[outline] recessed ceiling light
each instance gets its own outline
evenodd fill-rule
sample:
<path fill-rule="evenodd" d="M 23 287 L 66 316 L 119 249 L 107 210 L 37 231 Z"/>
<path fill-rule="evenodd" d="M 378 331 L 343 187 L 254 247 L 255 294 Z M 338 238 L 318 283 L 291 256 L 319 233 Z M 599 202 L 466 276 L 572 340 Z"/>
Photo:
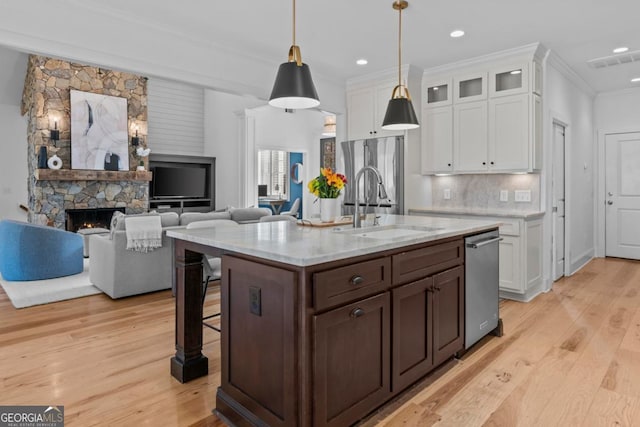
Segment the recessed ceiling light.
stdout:
<path fill-rule="evenodd" d="M 356 62 L 357 65 L 366 65 L 368 64 L 368 60 L 363 58 L 359 59 Z"/>
<path fill-rule="evenodd" d="M 464 36 L 465 32 L 462 30 L 455 30 L 450 33 L 450 37 L 454 38 L 458 38 Z"/>
<path fill-rule="evenodd" d="M 627 51 L 630 49 L 627 47 L 619 47 L 614 49 L 613 48 L 613 53 L 622 53 Z"/>
<path fill-rule="evenodd" d="M 640 82 L 640 77 L 635 77 L 637 78 L 633 78 L 632 77 L 631 82 L 636 83 L 636 82 Z"/>

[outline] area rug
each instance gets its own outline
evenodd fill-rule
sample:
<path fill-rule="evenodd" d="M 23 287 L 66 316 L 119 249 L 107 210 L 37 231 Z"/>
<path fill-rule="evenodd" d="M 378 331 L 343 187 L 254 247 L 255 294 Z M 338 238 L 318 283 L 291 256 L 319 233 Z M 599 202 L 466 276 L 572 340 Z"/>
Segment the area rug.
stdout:
<path fill-rule="evenodd" d="M 14 307 L 20 308 L 77 298 L 85 296 L 98 294 L 103 292 L 90 283 L 89 276 L 89 260 L 85 258 L 83 272 L 73 275 L 53 279 L 32 281 L 6 281 L 0 277 L 0 284 L 6 292 Z"/>

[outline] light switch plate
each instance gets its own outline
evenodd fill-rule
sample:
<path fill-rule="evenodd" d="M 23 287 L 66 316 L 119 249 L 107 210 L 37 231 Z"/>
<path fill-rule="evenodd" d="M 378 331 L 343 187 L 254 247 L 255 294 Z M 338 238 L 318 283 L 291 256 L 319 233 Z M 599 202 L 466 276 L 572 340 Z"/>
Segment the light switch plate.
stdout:
<path fill-rule="evenodd" d="M 531 202 L 531 190 L 516 190 L 515 193 L 515 201 L 518 202 Z"/>
<path fill-rule="evenodd" d="M 449 189 L 444 189 L 444 199 L 446 200 L 450 200 L 451 198 L 451 190 Z"/>
<path fill-rule="evenodd" d="M 508 200 L 508 190 L 500 190 L 500 201 L 503 202 L 507 202 Z"/>

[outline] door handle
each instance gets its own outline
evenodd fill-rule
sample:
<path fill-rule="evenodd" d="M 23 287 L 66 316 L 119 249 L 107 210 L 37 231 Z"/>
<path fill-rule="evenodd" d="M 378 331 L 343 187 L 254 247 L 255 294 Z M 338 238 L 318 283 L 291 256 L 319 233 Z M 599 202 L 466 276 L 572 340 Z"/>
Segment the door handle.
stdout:
<path fill-rule="evenodd" d="M 351 278 L 350 281 L 352 285 L 358 285 L 364 282 L 364 278 L 362 276 L 356 275 Z"/>
<path fill-rule="evenodd" d="M 361 308 L 355 308 L 350 314 L 350 315 L 352 318 L 356 318 L 360 317 L 365 314 L 365 311 Z"/>
<path fill-rule="evenodd" d="M 490 239 L 475 243 L 467 243 L 466 246 L 470 248 L 476 249 L 492 243 L 501 241 L 504 239 L 501 237 L 498 237 Z"/>
<path fill-rule="evenodd" d="M 612 200 L 608 200 L 607 203 L 609 205 L 613 205 L 613 201 Z"/>

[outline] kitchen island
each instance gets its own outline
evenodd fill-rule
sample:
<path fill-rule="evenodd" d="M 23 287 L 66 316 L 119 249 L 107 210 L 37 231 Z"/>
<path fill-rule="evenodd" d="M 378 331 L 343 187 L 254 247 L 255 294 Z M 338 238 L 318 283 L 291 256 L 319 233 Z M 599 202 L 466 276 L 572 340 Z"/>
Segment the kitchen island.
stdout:
<path fill-rule="evenodd" d="M 221 228 L 166 231 L 175 240 L 177 278 L 176 297 L 176 353 L 171 362 L 171 374 L 183 383 L 208 373 L 208 360 L 202 353 L 202 254 L 222 256 L 221 384 L 216 395 L 216 413 L 229 424 L 285 426 L 347 426 L 366 416 L 464 348 L 464 237 L 498 228 L 497 224 L 485 221 L 386 215 L 381 218 L 380 225 L 358 229 L 347 227 L 316 228 L 285 222 L 249 224 L 233 229 Z"/>

